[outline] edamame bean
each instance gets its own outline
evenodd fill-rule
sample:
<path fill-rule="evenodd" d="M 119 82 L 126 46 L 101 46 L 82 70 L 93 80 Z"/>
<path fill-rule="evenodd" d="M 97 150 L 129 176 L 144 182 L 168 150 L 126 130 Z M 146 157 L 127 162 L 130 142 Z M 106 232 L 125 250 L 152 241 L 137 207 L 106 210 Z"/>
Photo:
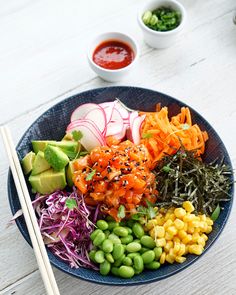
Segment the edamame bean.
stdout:
<path fill-rule="evenodd" d="M 97 263 L 103 263 L 105 260 L 104 256 L 104 252 L 101 250 L 97 250 L 99 251 L 96 251 L 94 258 Z"/>
<path fill-rule="evenodd" d="M 106 253 L 105 256 L 106 260 L 111 263 L 114 263 L 114 259 L 111 253 Z"/>
<path fill-rule="evenodd" d="M 115 227 L 113 230 L 114 234 L 119 235 L 117 236 L 125 237 L 129 235 L 127 234 L 129 234 L 127 229 L 125 227 L 117 226 L 119 227 Z"/>
<path fill-rule="evenodd" d="M 100 264 L 100 273 L 105 276 L 106 275 L 110 272 L 111 266 L 111 265 L 106 259 L 104 262 Z"/>
<path fill-rule="evenodd" d="M 126 250 L 128 252 L 136 252 L 140 251 L 141 247 L 141 244 L 140 244 L 136 242 L 132 242 L 128 244 L 127 243 Z"/>
<path fill-rule="evenodd" d="M 146 264 L 151 263 L 155 258 L 155 254 L 153 250 L 148 250 L 150 251 L 147 251 L 140 256 L 142 257 L 144 264 Z"/>
<path fill-rule="evenodd" d="M 128 232 L 128 234 L 132 234 L 132 229 L 126 226 L 124 226 L 125 230 L 126 228 Z"/>
<path fill-rule="evenodd" d="M 151 249 L 144 247 L 143 246 L 140 250 L 141 255 L 142 254 Z"/>
<path fill-rule="evenodd" d="M 108 223 L 104 220 L 98 220 L 96 224 L 98 228 L 102 230 L 103 231 L 107 229 L 108 229 Z"/>
<path fill-rule="evenodd" d="M 108 224 L 108 230 L 112 231 L 115 227 L 119 226 L 119 223 L 114 221 L 109 221 Z"/>
<path fill-rule="evenodd" d="M 93 231 L 90 236 L 91 240 L 93 241 L 97 235 L 97 234 L 103 232 L 99 229 L 97 229 Z"/>
<path fill-rule="evenodd" d="M 105 230 L 104 233 L 106 237 L 107 239 L 110 234 L 110 231 L 109 230 Z"/>
<path fill-rule="evenodd" d="M 135 270 L 142 271 L 143 271 L 144 267 L 144 265 L 142 257 L 140 255 L 136 255 L 138 256 L 135 256 L 133 260 L 134 262 L 134 266 Z"/>
<path fill-rule="evenodd" d="M 133 263 L 131 258 L 129 257 L 125 257 L 122 262 L 123 264 L 127 266 L 131 266 Z"/>
<path fill-rule="evenodd" d="M 93 244 L 94 246 L 98 246 L 102 244 L 106 237 L 104 233 L 103 232 L 99 232 L 96 236 L 94 240 L 93 239 Z"/>
<path fill-rule="evenodd" d="M 119 276 L 121 276 L 123 278 L 132 278 L 134 275 L 134 269 L 130 266 L 126 266 L 122 265 L 119 269 Z"/>
<path fill-rule="evenodd" d="M 155 247 L 153 250 L 155 254 L 155 260 L 159 260 L 162 253 L 162 248 L 160 247 Z"/>
<path fill-rule="evenodd" d="M 133 242 L 137 242 L 141 244 L 140 239 L 134 239 Z"/>
<path fill-rule="evenodd" d="M 127 244 L 132 242 L 133 240 L 133 236 L 129 234 L 128 236 L 124 237 L 123 237 L 120 239 L 122 243 L 123 244 Z"/>
<path fill-rule="evenodd" d="M 102 250 L 106 253 L 111 253 L 113 250 L 113 242 L 111 240 L 107 239 L 105 239 L 102 244 Z"/>
<path fill-rule="evenodd" d="M 114 267 L 114 265 L 111 269 L 111 273 L 116 276 L 119 276 L 119 268 L 118 267 Z"/>
<path fill-rule="evenodd" d="M 132 230 L 135 236 L 139 239 L 144 235 L 144 230 L 142 226 L 137 222 L 136 221 L 132 227 Z"/>
<path fill-rule="evenodd" d="M 152 239 L 153 238 L 147 235 L 143 235 L 140 240 L 141 244 L 146 247 L 152 249 L 156 246 L 155 241 Z"/>
<path fill-rule="evenodd" d="M 125 257 L 125 254 L 123 254 L 119 259 L 115 260 L 115 263 L 114 261 L 113 266 L 117 267 L 121 266 Z"/>
<path fill-rule="evenodd" d="M 155 270 L 159 268 L 160 267 L 160 263 L 156 261 L 153 261 L 147 264 L 145 264 L 145 268 L 152 270 Z"/>
<path fill-rule="evenodd" d="M 115 244 L 121 244 L 121 242 L 120 238 L 116 235 L 112 233 L 108 236 L 108 239 L 112 241 L 114 245 Z"/>
<path fill-rule="evenodd" d="M 132 259 L 134 259 L 135 255 L 136 256 L 140 254 L 136 252 L 132 253 L 130 253 L 126 256 Z"/>
<path fill-rule="evenodd" d="M 89 253 L 89 257 L 91 261 L 96 263 L 95 258 L 95 256 L 96 250 L 91 250 Z"/>
<path fill-rule="evenodd" d="M 124 248 L 122 244 L 114 244 L 113 251 L 112 250 L 112 255 L 114 259 L 115 260 L 119 259 L 124 253 Z"/>

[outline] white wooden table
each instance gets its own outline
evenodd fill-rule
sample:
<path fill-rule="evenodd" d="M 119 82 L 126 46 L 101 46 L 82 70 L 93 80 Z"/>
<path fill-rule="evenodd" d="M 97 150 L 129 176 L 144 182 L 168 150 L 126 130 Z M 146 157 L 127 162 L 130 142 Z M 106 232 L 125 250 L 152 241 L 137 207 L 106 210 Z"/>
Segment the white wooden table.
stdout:
<path fill-rule="evenodd" d="M 71 95 L 92 88 L 112 85 L 99 79 L 90 69 L 86 60 L 86 48 L 93 35 L 109 30 L 126 32 L 134 36 L 138 42 L 141 50 L 141 56 L 136 70 L 124 81 L 114 85 L 132 85 L 150 88 L 167 93 L 189 104 L 209 120 L 223 140 L 230 154 L 235 168 L 236 158 L 236 28 L 232 21 L 236 4 L 235 0 L 181 0 L 188 12 L 188 21 L 185 32 L 172 47 L 164 50 L 153 50 L 144 43 L 136 21 L 137 10 L 144 0 L 102 0 L 98 1 L 88 0 L 39 0 L 0 0 L 0 123 L 8 123 L 11 129 L 16 143 L 33 120 L 54 104 Z M 219 239 L 209 252 L 188 269 L 170 278 L 152 284 L 130 287 L 112 287 L 93 284 L 74 278 L 54 269 L 61 294 L 102 294 L 106 295 L 125 294 L 184 294 L 231 295 L 236 294 L 236 203 L 234 207 L 226 227 Z M 44 289 L 33 252 L 21 235 L 16 226 L 6 228 L 7 222 L 11 217 L 7 196 L 7 180 L 8 162 L 1 141 L 0 144 L 0 294 L 34 295 L 45 294 Z"/>

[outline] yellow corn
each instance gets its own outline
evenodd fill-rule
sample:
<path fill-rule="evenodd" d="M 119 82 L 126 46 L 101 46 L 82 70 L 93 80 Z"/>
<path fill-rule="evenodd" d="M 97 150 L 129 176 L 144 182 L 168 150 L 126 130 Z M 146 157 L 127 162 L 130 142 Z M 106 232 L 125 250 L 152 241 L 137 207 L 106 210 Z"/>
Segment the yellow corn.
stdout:
<path fill-rule="evenodd" d="M 203 247 L 200 245 L 192 244 L 194 245 L 189 245 L 189 253 L 197 255 L 201 255 L 203 251 Z"/>
<path fill-rule="evenodd" d="M 213 220 L 212 220 L 208 217 L 207 216 L 206 221 L 207 225 L 212 226 L 213 224 Z"/>
<path fill-rule="evenodd" d="M 156 239 L 156 246 L 159 247 L 164 247 L 166 244 L 166 239 L 164 238 L 158 238 L 160 239 Z"/>
<path fill-rule="evenodd" d="M 186 215 L 186 211 L 182 208 L 176 208 L 174 211 L 175 216 L 180 219 L 181 219 Z"/>
<path fill-rule="evenodd" d="M 193 243 L 197 243 L 199 236 L 200 238 L 199 233 L 194 232 L 192 236 L 192 241 Z"/>
<path fill-rule="evenodd" d="M 173 224 L 172 220 L 169 219 L 167 220 L 166 221 L 163 226 L 164 226 L 165 230 L 166 229 Z"/>
<path fill-rule="evenodd" d="M 192 241 L 192 236 L 190 234 L 186 234 L 188 235 L 181 241 L 185 244 L 187 244 Z"/>
<path fill-rule="evenodd" d="M 173 242 L 176 243 L 180 243 L 180 240 L 178 236 L 176 236 L 173 238 Z"/>
<path fill-rule="evenodd" d="M 202 221 L 206 221 L 207 218 L 205 214 L 201 214 L 203 215 L 200 215 L 200 220 Z"/>
<path fill-rule="evenodd" d="M 174 220 L 174 224 L 177 229 L 180 230 L 184 228 L 184 222 L 180 219 L 178 218 Z"/>
<path fill-rule="evenodd" d="M 205 233 L 209 234 L 212 230 L 212 226 L 207 226 L 207 229 L 206 227 Z"/>
<path fill-rule="evenodd" d="M 169 252 L 172 247 L 173 249 L 173 242 L 172 241 L 168 241 L 167 243 L 166 241 L 166 245 L 164 247 L 165 252 Z"/>
<path fill-rule="evenodd" d="M 186 222 L 190 222 L 194 220 L 195 220 L 195 215 L 193 214 L 188 213 L 183 217 L 183 221 Z"/>
<path fill-rule="evenodd" d="M 166 253 L 164 252 L 163 252 L 160 257 L 160 261 L 159 259 L 160 264 L 164 264 L 165 262 L 166 257 Z"/>
<path fill-rule="evenodd" d="M 178 233 L 178 236 L 181 240 L 185 238 L 187 235 L 186 231 L 182 230 L 181 229 Z"/>
<path fill-rule="evenodd" d="M 186 259 L 186 257 L 182 257 L 179 256 L 175 257 L 175 261 L 178 263 L 183 263 Z"/>
<path fill-rule="evenodd" d="M 181 243 L 180 245 L 180 249 L 178 253 L 178 256 L 180 256 L 184 255 L 186 248 L 185 244 Z"/>
<path fill-rule="evenodd" d="M 191 227 L 199 227 L 200 222 L 195 220 L 191 221 L 189 223 L 190 228 Z"/>
<path fill-rule="evenodd" d="M 192 226 L 188 226 L 187 232 L 190 234 L 193 234 L 194 232 L 194 227 Z"/>
<path fill-rule="evenodd" d="M 162 226 L 163 225 L 165 221 L 162 215 L 158 215 L 156 218 L 156 221 L 157 225 Z"/>
<path fill-rule="evenodd" d="M 165 230 L 163 226 L 155 226 L 155 233 L 158 239 L 159 238 L 163 238 L 165 235 Z"/>
<path fill-rule="evenodd" d="M 203 237 L 201 236 L 200 236 L 197 241 L 197 243 L 203 247 L 205 246 L 205 241 Z"/>
<path fill-rule="evenodd" d="M 173 264 L 175 260 L 175 256 L 170 254 L 167 254 L 165 258 L 168 263 Z"/>
<path fill-rule="evenodd" d="M 207 235 L 203 234 L 202 233 L 201 237 L 204 238 L 205 241 L 209 240 L 208 239 Z"/>
<path fill-rule="evenodd" d="M 166 232 L 165 235 L 165 239 L 168 240 L 173 240 L 173 235 L 168 232 Z"/>
<path fill-rule="evenodd" d="M 153 220 L 149 220 L 146 225 L 145 229 L 148 231 L 152 229 L 156 224 L 157 226 L 157 220 L 155 219 L 151 219 Z"/>
<path fill-rule="evenodd" d="M 169 234 L 173 236 L 177 234 L 177 229 L 173 226 L 171 226 L 166 229 L 166 230 Z"/>
<path fill-rule="evenodd" d="M 190 201 L 187 201 L 183 202 L 183 207 L 186 211 L 191 213 L 191 211 L 192 213 L 195 209 L 191 202 Z"/>
<path fill-rule="evenodd" d="M 173 251 L 176 255 L 180 250 L 180 243 L 176 242 L 175 241 Z"/>

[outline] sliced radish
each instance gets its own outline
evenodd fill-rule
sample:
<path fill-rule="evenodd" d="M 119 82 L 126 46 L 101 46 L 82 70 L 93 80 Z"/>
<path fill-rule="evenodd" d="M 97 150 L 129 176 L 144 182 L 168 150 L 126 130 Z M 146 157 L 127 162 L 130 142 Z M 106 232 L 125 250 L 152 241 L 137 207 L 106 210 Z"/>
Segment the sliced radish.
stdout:
<path fill-rule="evenodd" d="M 96 109 L 100 109 L 101 107 L 98 105 L 94 103 L 88 103 L 81 105 L 74 110 L 71 116 L 71 122 L 76 121 L 74 120 L 82 119 L 92 110 Z"/>
<path fill-rule="evenodd" d="M 115 102 L 104 102 L 106 103 L 102 103 L 98 105 L 104 110 L 106 117 L 107 123 L 109 123 L 111 119 L 113 111 L 115 106 Z"/>
<path fill-rule="evenodd" d="M 102 133 L 106 132 L 107 121 L 105 112 L 104 112 L 103 108 L 100 107 L 95 109 L 90 110 L 84 118 L 84 119 L 88 119 L 94 122 L 98 128 Z"/>
<path fill-rule="evenodd" d="M 122 131 L 120 133 L 112 135 L 116 138 L 116 139 L 121 140 L 125 137 L 127 129 L 127 125 L 124 125 Z"/>
<path fill-rule="evenodd" d="M 81 131 L 82 135 L 82 137 L 80 140 L 81 143 L 88 152 L 90 152 L 94 147 L 105 145 L 105 140 L 101 132 L 96 126 L 93 121 L 87 119 L 85 120 L 77 120 L 69 124 L 67 128 L 67 133 L 70 133 L 74 131 Z"/>
<path fill-rule="evenodd" d="M 134 119 L 133 122 L 131 129 L 130 128 L 132 140 L 134 144 L 138 144 L 140 143 L 140 139 L 141 137 L 140 138 L 141 128 L 142 124 L 146 116 L 145 115 L 139 116 Z"/>
<path fill-rule="evenodd" d="M 120 133 L 122 132 L 123 128 L 124 125 L 123 120 L 119 112 L 119 111 L 114 108 L 112 114 L 112 116 L 110 121 L 107 125 L 107 130 L 105 135 L 108 136 Z"/>
<path fill-rule="evenodd" d="M 129 117 L 129 112 L 121 105 L 119 101 L 115 101 L 115 109 L 117 109 L 120 113 L 122 118 L 124 119 L 128 119 Z"/>
<path fill-rule="evenodd" d="M 139 117 L 139 115 L 137 111 L 133 112 L 131 112 L 129 118 L 129 122 L 131 130 L 132 129 L 133 123 L 135 119 Z"/>

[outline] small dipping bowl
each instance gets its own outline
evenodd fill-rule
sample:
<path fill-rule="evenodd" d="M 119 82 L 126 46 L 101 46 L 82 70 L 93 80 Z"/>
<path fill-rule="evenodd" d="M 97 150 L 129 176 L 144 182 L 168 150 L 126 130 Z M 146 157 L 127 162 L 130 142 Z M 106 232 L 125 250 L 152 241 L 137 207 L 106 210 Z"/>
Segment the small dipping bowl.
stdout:
<path fill-rule="evenodd" d="M 154 48 L 166 48 L 172 45 L 175 41 L 178 35 L 182 30 L 184 26 L 186 19 L 186 11 L 182 4 L 174 0 L 152 0 L 145 4 L 140 10 L 138 14 L 138 23 L 143 33 L 144 39 L 146 43 L 150 46 Z M 180 24 L 174 29 L 167 31 L 156 31 L 151 29 L 147 26 L 144 23 L 142 18 L 144 13 L 147 11 L 152 11 L 156 9 L 163 7 L 172 8 L 172 9 L 180 12 L 181 16 Z"/>
<path fill-rule="evenodd" d="M 92 42 L 88 49 L 87 54 L 88 61 L 91 68 L 95 73 L 103 79 L 109 82 L 116 82 L 121 80 L 128 74 L 135 64 L 139 56 L 139 51 L 138 46 L 135 40 L 131 37 L 129 35 L 118 32 L 107 32 L 109 33 L 104 33 L 97 36 Z M 101 66 L 94 62 L 93 57 L 94 53 L 99 46 L 104 43 L 109 41 L 111 42 L 113 41 L 122 43 L 129 47 L 133 51 L 133 55 L 134 55 L 132 60 L 131 63 L 124 67 L 117 69 L 108 69 Z"/>

